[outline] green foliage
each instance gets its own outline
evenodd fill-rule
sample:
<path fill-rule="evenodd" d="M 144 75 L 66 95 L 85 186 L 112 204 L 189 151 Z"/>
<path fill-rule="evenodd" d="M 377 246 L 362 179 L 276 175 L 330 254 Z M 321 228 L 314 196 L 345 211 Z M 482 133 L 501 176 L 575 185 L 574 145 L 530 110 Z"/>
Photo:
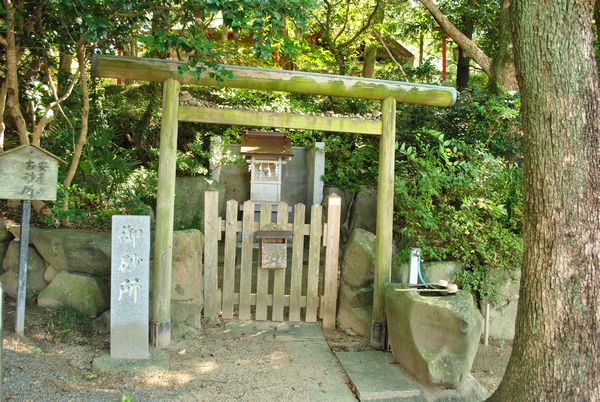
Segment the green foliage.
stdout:
<path fill-rule="evenodd" d="M 323 177 L 324 182 L 328 185 L 357 191 L 361 185 L 374 185 L 377 183 L 378 171 L 378 141 L 370 136 L 353 136 L 332 134 L 325 138 L 326 163 L 325 168 L 325 173 Z"/>
<path fill-rule="evenodd" d="M 405 244 L 420 247 L 426 260 L 459 260 L 465 264 L 466 271 L 458 278 L 462 286 L 488 302 L 496 302 L 495 285 L 509 272 L 519 269 L 522 252 L 521 238 L 522 198 L 521 188 L 522 170 L 518 166 L 490 153 L 481 143 L 468 144 L 461 139 L 447 139 L 439 131 L 423 129 L 417 134 L 415 145 L 400 144 L 395 185 L 395 219 L 401 223 L 400 233 Z"/>
<path fill-rule="evenodd" d="M 40 216 L 40 221 L 50 226 L 55 226 L 57 222 L 68 220 L 72 226 L 101 229 L 110 229 L 111 217 L 116 214 L 145 215 L 152 215 L 152 210 L 150 206 L 156 204 L 157 172 L 140 167 L 131 173 L 124 182 L 115 187 L 114 192 L 109 193 L 103 192 L 97 193 L 89 192 L 76 184 L 66 189 L 60 184 L 58 185 L 57 198 L 56 202 L 50 204 L 53 216 Z M 69 195 L 69 206 L 67 210 L 63 209 L 66 191 Z"/>
<path fill-rule="evenodd" d="M 46 323 L 46 330 L 51 333 L 60 340 L 64 340 L 76 335 L 87 333 L 91 328 L 91 320 L 85 315 L 70 307 L 62 307 L 55 310 L 49 311 Z"/>
<path fill-rule="evenodd" d="M 124 393 L 121 398 L 121 402 L 133 402 L 134 400 L 133 396 L 129 393 Z"/>
<path fill-rule="evenodd" d="M 399 140 L 410 144 L 415 133 L 420 128 L 425 127 L 439 131 L 444 133 L 446 138 L 460 139 L 469 144 L 479 142 L 494 155 L 499 155 L 516 162 L 521 161 L 522 135 L 519 124 L 519 115 L 520 99 L 518 95 L 512 94 L 493 95 L 485 91 L 476 88 L 471 91 L 466 91 L 460 94 L 455 105 L 450 109 L 434 108 L 418 105 L 398 105 L 397 122 Z"/>

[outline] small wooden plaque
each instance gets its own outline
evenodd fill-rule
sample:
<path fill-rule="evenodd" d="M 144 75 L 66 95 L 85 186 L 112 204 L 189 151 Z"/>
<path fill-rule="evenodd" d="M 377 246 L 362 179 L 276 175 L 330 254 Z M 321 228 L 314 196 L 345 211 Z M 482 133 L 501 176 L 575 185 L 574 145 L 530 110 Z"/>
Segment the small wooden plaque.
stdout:
<path fill-rule="evenodd" d="M 58 165 L 61 160 L 55 156 L 39 147 L 31 145 L 23 145 L 10 150 L 0 155 L 0 199 L 35 200 L 56 200 L 58 173 Z"/>
<path fill-rule="evenodd" d="M 286 268 L 287 262 L 287 243 L 268 243 L 262 242 L 261 247 L 261 268 L 266 269 L 282 269 Z"/>

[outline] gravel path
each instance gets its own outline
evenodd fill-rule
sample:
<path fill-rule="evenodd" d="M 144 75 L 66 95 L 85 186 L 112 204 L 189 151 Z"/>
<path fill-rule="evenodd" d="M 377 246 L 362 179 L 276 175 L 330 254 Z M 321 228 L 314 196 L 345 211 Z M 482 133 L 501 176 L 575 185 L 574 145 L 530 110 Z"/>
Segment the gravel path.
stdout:
<path fill-rule="evenodd" d="M 130 375 L 99 373 L 92 370 L 92 360 L 108 350 L 108 336 L 81 337 L 75 336 L 63 342 L 56 342 L 40 329 L 26 327 L 26 337 L 18 337 L 10 329 L 6 331 L 4 341 L 4 393 L 6 401 L 232 401 L 284 400 L 291 401 L 356 400 L 348 386 L 345 374 L 331 353 L 329 347 L 323 338 L 296 338 L 287 336 L 284 332 L 254 331 L 250 328 L 234 331 L 221 325 L 205 330 L 204 334 L 196 339 L 174 342 L 167 350 L 171 359 L 168 369 L 143 372 Z"/>
<path fill-rule="evenodd" d="M 327 344 L 322 338 L 286 336 L 286 331 L 259 331 L 254 328 L 232 330 L 223 324 L 206 330 L 200 337 L 190 340 L 174 341 L 167 351 L 171 360 L 168 369 L 125 375 L 99 373 L 92 370 L 92 360 L 109 350 L 109 335 L 73 333 L 65 339 L 60 340 L 55 329 L 49 329 L 47 323 L 48 310 L 28 305 L 26 320 L 25 338 L 16 336 L 11 327 L 14 320 L 14 302 L 6 306 L 3 362 L 4 370 L 4 397 L 6 401 L 264 401 L 331 401 L 356 400 L 347 384 L 348 380 L 336 360 L 321 359 L 331 355 L 330 350 L 355 351 L 369 349 L 367 340 L 337 331 L 328 335 Z M 481 345 L 472 372 L 481 384 L 492 390 L 499 384 L 510 352 L 510 344 L 485 347 Z"/>

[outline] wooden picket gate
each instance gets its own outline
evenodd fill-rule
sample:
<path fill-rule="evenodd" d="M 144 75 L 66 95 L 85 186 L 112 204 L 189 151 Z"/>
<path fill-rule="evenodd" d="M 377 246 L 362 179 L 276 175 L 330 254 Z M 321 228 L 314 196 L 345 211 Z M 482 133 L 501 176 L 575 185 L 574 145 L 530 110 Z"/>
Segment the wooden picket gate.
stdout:
<path fill-rule="evenodd" d="M 295 204 L 293 212 L 293 223 L 289 222 L 288 204 L 282 202 L 276 205 L 276 219 L 272 218 L 272 203 L 260 203 L 260 218 L 255 221 L 255 202 L 247 201 L 243 204 L 243 219 L 238 221 L 238 201 L 229 200 L 226 205 L 225 220 L 218 216 L 218 192 L 205 192 L 204 237 L 204 318 L 215 319 L 220 313 L 223 319 L 260 320 L 282 321 L 286 319 L 292 322 L 315 322 L 321 317 L 324 329 L 331 329 L 335 327 L 338 279 L 339 240 L 341 200 L 337 195 L 329 198 L 327 209 L 327 222 L 322 224 L 322 205 L 312 205 L 310 224 L 305 224 L 305 204 Z M 292 232 L 291 263 L 284 269 L 263 269 L 252 255 L 258 251 L 254 242 L 255 233 L 270 223 Z M 305 236 L 308 236 L 308 260 L 304 264 Z M 219 241 L 224 241 L 222 248 L 222 258 L 219 258 Z M 324 246 L 324 265 L 320 256 Z M 241 245 L 237 242 L 241 232 Z"/>

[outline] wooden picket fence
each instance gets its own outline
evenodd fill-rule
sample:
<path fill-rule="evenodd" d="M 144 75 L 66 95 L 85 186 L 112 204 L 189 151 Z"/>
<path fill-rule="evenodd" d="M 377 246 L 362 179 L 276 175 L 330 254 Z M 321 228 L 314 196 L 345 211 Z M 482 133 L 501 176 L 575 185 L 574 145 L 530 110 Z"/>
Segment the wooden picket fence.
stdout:
<path fill-rule="evenodd" d="M 218 192 L 205 192 L 204 236 L 204 318 L 214 319 L 220 314 L 225 319 L 285 321 L 298 322 L 316 322 L 321 317 L 324 329 L 331 329 L 335 327 L 338 280 L 340 219 L 341 201 L 338 196 L 329 197 L 327 209 L 327 223 L 322 223 L 322 205 L 312 205 L 310 224 L 305 224 L 305 204 L 295 204 L 293 212 L 293 223 L 289 221 L 288 205 L 284 202 L 276 204 L 276 218 L 272 218 L 272 203 L 260 203 L 260 218 L 255 221 L 255 202 L 247 201 L 243 204 L 243 218 L 238 222 L 238 201 L 231 200 L 226 203 L 225 220 L 218 216 Z M 257 231 L 271 223 L 292 232 L 291 247 L 291 263 L 284 269 L 263 269 L 253 257 L 253 253 L 259 253 L 254 238 Z M 308 257 L 305 265 L 305 236 L 308 236 Z M 222 257 L 219 259 L 219 244 L 222 240 Z M 324 246 L 324 264 L 320 255 Z M 238 244 L 239 234 L 241 232 L 241 244 Z"/>

